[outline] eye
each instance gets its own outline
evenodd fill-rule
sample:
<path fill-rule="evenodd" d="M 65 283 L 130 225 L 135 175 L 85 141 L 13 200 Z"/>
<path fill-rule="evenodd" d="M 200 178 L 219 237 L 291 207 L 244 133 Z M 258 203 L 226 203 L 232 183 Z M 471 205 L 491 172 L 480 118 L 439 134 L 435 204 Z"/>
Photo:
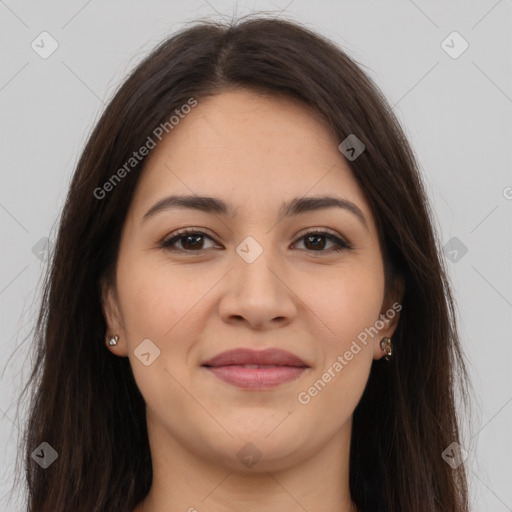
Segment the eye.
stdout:
<path fill-rule="evenodd" d="M 352 249 L 352 246 L 346 241 L 341 239 L 330 232 L 325 230 L 315 230 L 307 233 L 298 239 L 298 241 L 304 240 L 304 244 L 307 248 L 311 248 L 314 250 L 308 252 L 338 252 Z M 335 245 L 329 249 L 324 250 L 326 244 L 325 240 L 328 240 Z"/>
<path fill-rule="evenodd" d="M 325 230 L 315 230 L 307 233 L 298 239 L 294 245 L 303 240 L 307 251 L 323 253 L 336 252 L 353 249 L 347 241 L 341 239 L 330 232 Z M 201 252 L 204 247 L 204 243 L 206 239 L 213 241 L 213 239 L 202 231 L 191 229 L 185 229 L 172 234 L 171 236 L 161 241 L 160 246 L 166 250 L 186 252 Z M 335 246 L 325 249 L 326 244 L 325 240 L 329 241 Z M 175 247 L 178 242 L 182 247 Z"/>
<path fill-rule="evenodd" d="M 161 247 L 169 250 L 191 252 L 200 252 L 205 239 L 213 240 L 213 239 L 201 231 L 188 229 L 189 230 L 181 230 L 160 242 Z M 183 247 L 179 248 L 174 247 L 178 241 Z"/>

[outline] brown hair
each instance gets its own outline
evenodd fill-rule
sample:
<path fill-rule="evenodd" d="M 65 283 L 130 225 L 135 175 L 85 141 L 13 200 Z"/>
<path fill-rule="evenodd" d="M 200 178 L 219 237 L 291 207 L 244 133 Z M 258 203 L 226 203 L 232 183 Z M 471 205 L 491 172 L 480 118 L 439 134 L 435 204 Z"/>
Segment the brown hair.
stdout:
<path fill-rule="evenodd" d="M 192 98 L 199 100 L 231 88 L 247 88 L 297 99 L 321 114 L 340 142 L 353 133 L 365 144 L 365 151 L 348 165 L 372 206 L 384 254 L 387 292 L 398 275 L 405 283 L 401 315 L 393 340 L 394 352 L 390 362 L 374 361 L 364 394 L 353 415 L 349 481 L 352 498 L 361 511 L 467 512 L 469 504 L 464 464 L 453 470 L 440 456 L 447 446 L 460 440 L 455 397 L 458 388 L 466 404 L 468 379 L 458 338 L 453 300 L 430 210 L 415 158 L 399 123 L 382 94 L 360 67 L 333 43 L 295 22 L 259 17 L 226 23 L 201 21 L 165 40 L 138 65 L 112 98 L 90 136 L 75 171 L 60 222 L 55 249 L 45 282 L 43 299 L 35 334 L 35 358 L 29 381 L 33 390 L 22 450 L 28 494 L 28 512 L 130 512 L 148 493 L 153 476 L 145 419 L 145 404 L 134 380 L 128 358 L 117 357 L 105 348 L 106 326 L 101 303 L 101 281 L 115 269 L 121 231 L 144 161 L 118 183 L 107 196 L 99 201 L 94 194 L 171 113 Z M 58 453 L 58 460 L 44 470 L 30 456 L 42 442 L 48 442 Z"/>

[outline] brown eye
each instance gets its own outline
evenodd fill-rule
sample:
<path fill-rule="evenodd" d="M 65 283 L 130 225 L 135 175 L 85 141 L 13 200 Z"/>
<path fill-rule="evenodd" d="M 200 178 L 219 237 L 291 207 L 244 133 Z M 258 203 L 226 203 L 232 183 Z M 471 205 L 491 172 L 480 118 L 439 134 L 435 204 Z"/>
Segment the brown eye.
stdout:
<path fill-rule="evenodd" d="M 328 238 L 323 235 L 309 235 L 306 237 L 304 237 L 304 243 L 307 249 L 324 249 L 326 244 L 327 239 Z"/>
<path fill-rule="evenodd" d="M 181 241 L 182 247 L 187 250 L 191 249 L 191 250 L 200 248 L 204 242 L 202 235 L 198 234 L 193 234 L 189 235 L 184 235 L 179 238 Z"/>
<path fill-rule="evenodd" d="M 338 252 L 345 250 L 349 250 L 352 248 L 350 244 L 327 231 L 311 231 L 298 239 L 298 241 L 304 240 L 305 250 L 309 252 L 323 253 Z M 160 246 L 165 249 L 170 251 L 193 252 L 202 252 L 206 239 L 214 241 L 211 237 L 200 231 L 194 230 L 183 230 L 160 242 Z M 325 248 L 329 242 L 334 246 Z M 205 247 L 207 249 L 212 247 Z"/>
<path fill-rule="evenodd" d="M 180 232 L 170 238 L 163 240 L 160 245 L 164 248 L 171 250 L 194 252 L 200 252 L 203 247 L 205 239 L 213 240 L 209 236 L 202 232 L 189 230 Z M 174 247 L 178 241 L 182 247 Z"/>
<path fill-rule="evenodd" d="M 301 237 L 299 240 L 304 240 L 304 245 L 309 252 L 338 252 L 351 249 L 351 245 L 332 234 L 332 233 L 325 231 L 312 231 Z M 333 247 L 325 249 L 327 241 L 329 241 L 335 245 Z"/>

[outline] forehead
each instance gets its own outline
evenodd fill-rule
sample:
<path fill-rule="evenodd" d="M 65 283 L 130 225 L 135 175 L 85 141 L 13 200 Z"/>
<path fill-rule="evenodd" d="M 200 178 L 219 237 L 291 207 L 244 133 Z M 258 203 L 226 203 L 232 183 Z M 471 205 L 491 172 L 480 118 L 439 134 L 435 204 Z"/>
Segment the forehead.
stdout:
<path fill-rule="evenodd" d="M 271 208 L 278 208 L 287 198 L 334 193 L 354 202 L 370 217 L 370 212 L 364 194 L 358 185 L 346 161 L 338 149 L 338 142 L 323 118 L 311 108 L 294 99 L 264 95 L 244 89 L 239 89 L 198 100 L 198 104 L 179 121 L 148 156 L 134 197 L 133 206 L 138 212 L 170 193 L 192 194 L 220 197 L 239 209 L 246 207 L 251 214 Z"/>

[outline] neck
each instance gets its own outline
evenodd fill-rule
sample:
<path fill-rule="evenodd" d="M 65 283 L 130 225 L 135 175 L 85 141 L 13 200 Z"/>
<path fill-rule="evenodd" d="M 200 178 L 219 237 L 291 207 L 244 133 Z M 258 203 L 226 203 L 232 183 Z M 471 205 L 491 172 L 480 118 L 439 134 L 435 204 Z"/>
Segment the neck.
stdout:
<path fill-rule="evenodd" d="M 328 443 L 308 454 L 304 453 L 288 456 L 286 461 L 276 460 L 263 465 L 264 457 L 251 468 L 241 469 L 239 465 L 230 465 L 227 457 L 205 457 L 203 453 L 190 451 L 155 423 L 148 422 L 148 427 L 153 467 L 153 481 L 147 498 L 137 506 L 134 512 L 168 512 L 172 510 L 194 512 L 206 510 L 210 512 L 229 512 L 233 510 L 243 510 L 247 512 L 275 512 L 285 510 L 289 512 L 358 512 L 351 499 L 349 489 L 349 457 L 351 422 L 349 419 Z"/>

